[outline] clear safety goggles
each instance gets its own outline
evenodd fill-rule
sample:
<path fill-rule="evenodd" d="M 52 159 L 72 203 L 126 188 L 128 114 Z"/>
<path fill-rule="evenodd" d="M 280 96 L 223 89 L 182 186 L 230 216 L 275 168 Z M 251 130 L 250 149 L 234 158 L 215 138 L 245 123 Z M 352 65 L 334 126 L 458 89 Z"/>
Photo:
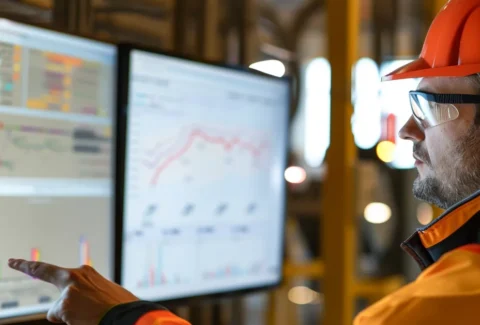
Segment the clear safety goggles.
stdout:
<path fill-rule="evenodd" d="M 436 94 L 419 91 L 410 91 L 410 103 L 413 115 L 418 125 L 424 129 L 430 128 L 456 119 L 459 115 L 458 108 L 454 105 L 459 104 L 480 104 L 480 95 L 452 94 Z"/>

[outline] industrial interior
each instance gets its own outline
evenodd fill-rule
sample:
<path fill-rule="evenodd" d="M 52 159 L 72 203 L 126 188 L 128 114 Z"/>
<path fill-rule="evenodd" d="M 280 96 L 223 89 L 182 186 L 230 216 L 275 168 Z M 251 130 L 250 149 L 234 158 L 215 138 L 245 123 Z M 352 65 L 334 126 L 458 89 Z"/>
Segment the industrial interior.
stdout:
<path fill-rule="evenodd" d="M 81 262 L 123 277 L 127 286 L 130 272 L 148 272 L 148 266 L 138 262 L 120 268 L 118 259 L 146 255 L 147 246 L 118 250 L 100 247 L 107 237 L 112 243 L 120 225 L 109 225 L 114 195 L 118 207 L 119 185 L 118 155 L 141 154 L 124 152 L 118 146 L 134 143 L 161 150 L 172 132 L 185 132 L 184 125 L 176 128 L 175 119 L 186 119 L 186 112 L 169 112 L 165 100 L 182 103 L 194 93 L 207 121 L 219 121 L 203 130 L 194 129 L 192 135 L 206 139 L 207 146 L 198 144 L 198 155 L 179 160 L 189 172 L 185 180 L 172 159 L 157 167 L 151 182 L 169 184 L 155 188 L 159 206 L 140 198 L 136 202 L 148 205 L 141 226 L 154 230 L 157 214 L 163 223 L 174 207 L 173 202 L 186 194 L 184 189 L 206 175 L 223 186 L 219 191 L 191 197 L 183 208 L 181 225 L 190 226 L 202 218 L 202 203 L 192 203 L 195 197 L 204 202 L 225 194 L 215 213 L 240 218 L 229 213 L 243 192 L 242 179 L 248 179 L 250 172 L 236 165 L 250 148 L 235 137 L 245 131 L 230 130 L 240 158 L 228 156 L 226 164 L 238 169 L 232 171 L 206 160 L 196 164 L 204 151 L 211 149 L 219 160 L 222 150 L 207 143 L 219 143 L 218 131 L 229 126 L 213 116 L 218 105 L 225 104 L 229 114 L 240 114 L 242 105 L 236 106 L 245 89 L 238 78 L 228 99 L 218 97 L 223 88 L 208 87 L 192 86 L 164 93 L 134 83 L 141 82 L 131 70 L 129 86 L 122 86 L 129 73 L 119 70 L 113 74 L 85 61 L 99 53 L 85 51 L 85 57 L 62 56 L 70 41 L 62 38 L 58 42 L 47 37 L 29 50 L 21 50 L 29 36 L 33 45 L 37 31 L 49 31 L 110 44 L 130 44 L 129 54 L 136 48 L 186 58 L 192 62 L 213 62 L 227 69 L 258 72 L 286 82 L 285 95 L 258 91 L 259 100 L 280 102 L 287 117 L 282 125 L 281 109 L 268 120 L 259 103 L 250 97 L 244 106 L 257 105 L 238 119 L 238 129 L 252 121 L 254 129 L 246 142 L 259 140 L 264 130 L 285 160 L 265 168 L 259 178 L 275 174 L 285 195 L 267 196 L 279 206 L 275 209 L 277 225 L 266 226 L 264 237 L 279 235 L 275 242 L 279 257 L 278 284 L 253 286 L 251 292 L 239 286 L 226 290 L 177 294 L 179 298 L 196 297 L 178 304 L 174 290 L 166 298 L 145 300 L 172 300 L 171 310 L 194 324 L 237 325 L 331 325 L 350 324 L 358 313 L 416 278 L 421 270 L 399 245 L 418 228 L 428 224 L 442 213 L 441 209 L 413 198 L 411 185 L 417 176 L 411 142 L 399 138 L 398 132 L 411 115 L 407 93 L 417 87 L 417 79 L 382 84 L 381 77 L 418 57 L 431 22 L 447 1 L 436 0 L 0 0 L 0 183 L 0 206 L 3 210 L 0 228 L 1 264 L 14 254 L 22 258 L 76 266 L 80 233 Z M 200 272 L 188 259 L 219 260 L 223 254 L 241 262 L 261 248 L 250 239 L 209 244 L 218 253 L 190 253 L 185 241 L 172 239 L 155 251 L 161 262 Z M 33 316 L 44 309 L 24 309 L 3 291 L 15 286 L 9 279 L 13 276 L 4 264 L 0 268 L 0 323 L 47 324 L 43 317 Z M 58 65 L 48 73 L 61 73 L 60 61 L 74 71 L 85 68 L 83 78 L 96 74 L 102 87 L 111 82 L 111 88 L 94 89 L 74 75 L 63 80 L 64 99 L 55 99 L 55 87 L 42 96 L 41 64 Z M 155 125 L 140 113 L 130 115 L 128 132 L 106 121 L 117 109 L 114 102 L 132 105 L 132 100 L 144 100 L 151 111 L 160 110 L 174 122 Z M 170 75 L 167 69 L 155 72 L 146 55 L 138 66 L 159 83 Z M 126 175 L 120 191 L 125 195 L 143 186 L 126 180 L 143 180 L 143 171 L 134 170 L 135 176 Z M 262 210 L 262 191 L 259 184 L 247 209 L 253 214 Z M 128 133 L 135 128 L 151 127 L 151 136 L 131 140 Z M 63 129 L 73 133 L 74 152 L 68 152 L 73 143 L 52 137 Z M 74 104 L 67 101 L 80 87 L 91 94 Z M 65 219 L 50 227 L 39 220 L 55 214 Z M 40 139 L 20 130 L 30 120 L 33 132 L 45 131 Z M 124 95 L 135 90 L 151 91 L 149 99 Z M 34 47 L 50 42 L 52 48 L 40 55 Z M 125 207 L 122 236 L 127 236 L 128 212 Z M 25 106 L 25 113 L 8 113 L 14 106 Z M 24 279 L 20 286 L 30 296 L 29 279 Z M 101 102 L 105 112 L 91 104 L 93 96 Z M 14 231 L 27 231 L 25 243 Z M 18 240 L 21 244 L 5 244 L 3 239 Z M 107 62 L 108 47 L 100 48 Z M 28 55 L 29 69 L 24 69 L 24 57 Z M 97 162 L 105 168 L 90 170 Z M 39 28 L 23 38 L 32 26 Z M 84 144 L 97 141 L 98 148 Z M 175 281 L 183 282 L 181 270 Z M 42 295 L 55 295 L 54 288 Z M 17 91 L 20 87 L 38 90 Z M 261 129 L 261 122 L 272 129 Z M 227 274 L 238 272 L 228 267 Z M 116 172 L 107 163 L 118 166 Z"/>

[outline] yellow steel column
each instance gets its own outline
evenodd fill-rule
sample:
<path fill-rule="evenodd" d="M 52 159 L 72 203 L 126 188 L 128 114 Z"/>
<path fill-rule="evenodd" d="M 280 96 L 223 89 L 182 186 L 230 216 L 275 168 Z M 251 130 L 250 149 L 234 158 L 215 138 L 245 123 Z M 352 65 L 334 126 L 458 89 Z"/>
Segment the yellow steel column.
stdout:
<path fill-rule="evenodd" d="M 447 0 L 433 0 L 433 17 L 435 17 L 445 5 L 447 2 Z"/>
<path fill-rule="evenodd" d="M 424 7 L 427 14 L 425 18 L 427 21 L 427 25 L 430 25 L 431 22 L 440 11 L 445 5 L 448 1 L 449 0 L 425 0 L 424 3 Z"/>
<path fill-rule="evenodd" d="M 328 174 L 324 187 L 324 211 L 322 221 L 323 254 L 325 265 L 325 276 L 323 282 L 325 305 L 325 316 L 323 324 L 328 325 L 346 325 L 352 323 L 354 308 L 354 286 L 356 225 L 354 215 L 354 166 L 356 158 L 356 149 L 351 131 L 351 116 L 353 112 L 351 101 L 352 67 L 357 58 L 359 23 L 359 0 L 327 0 L 328 53 L 332 71 L 331 110 L 331 142 L 327 157 Z"/>

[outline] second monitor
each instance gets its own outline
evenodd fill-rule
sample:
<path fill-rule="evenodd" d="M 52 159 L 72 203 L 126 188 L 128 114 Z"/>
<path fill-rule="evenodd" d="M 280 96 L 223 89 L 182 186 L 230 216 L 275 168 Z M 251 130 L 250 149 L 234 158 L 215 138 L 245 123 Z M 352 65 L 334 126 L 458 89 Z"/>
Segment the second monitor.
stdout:
<path fill-rule="evenodd" d="M 21 258 L 61 265 L 67 267 L 77 267 L 83 264 L 93 265 L 104 276 L 113 278 L 113 255 L 112 180 L 113 152 L 112 129 L 114 121 L 116 46 L 0 19 L 0 270 L 0 324 L 7 318 L 28 317 L 46 312 L 59 296 L 59 291 L 53 286 L 31 278 L 10 269 L 7 264 L 9 258 Z"/>
<path fill-rule="evenodd" d="M 143 299 L 166 301 L 277 285 L 281 281 L 285 206 L 285 185 L 283 177 L 286 166 L 290 83 L 286 80 L 178 58 L 125 46 L 120 51 L 120 102 L 118 138 L 119 142 L 118 197 L 117 215 L 122 216 L 121 267 L 117 276 L 122 285 Z"/>

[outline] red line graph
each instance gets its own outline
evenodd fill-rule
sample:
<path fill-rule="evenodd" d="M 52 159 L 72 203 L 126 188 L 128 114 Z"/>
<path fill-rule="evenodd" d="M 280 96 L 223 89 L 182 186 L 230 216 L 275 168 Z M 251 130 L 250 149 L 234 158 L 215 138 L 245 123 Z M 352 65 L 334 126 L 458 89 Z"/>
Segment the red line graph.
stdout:
<path fill-rule="evenodd" d="M 178 143 L 180 139 L 175 137 L 169 137 L 171 138 L 163 139 L 158 141 L 149 149 L 145 151 L 147 158 L 143 159 L 143 164 L 149 169 L 153 169 L 168 155 L 175 151 Z M 209 128 L 206 131 L 205 127 L 200 126 L 196 124 L 185 127 L 183 127 L 179 134 L 186 134 L 191 132 L 191 130 L 198 130 L 202 129 L 204 133 L 212 134 L 213 133 L 218 134 L 223 133 L 221 129 Z M 266 139 L 269 136 L 263 132 L 259 133 L 259 130 L 247 130 L 243 129 L 237 131 L 241 134 L 247 133 L 251 135 L 256 135 L 255 139 L 256 138 Z"/>
<path fill-rule="evenodd" d="M 261 155 L 262 151 L 266 146 L 264 145 L 256 146 L 251 143 L 242 141 L 239 137 L 235 137 L 229 140 L 223 137 L 219 136 L 212 136 L 199 129 L 194 129 L 189 135 L 185 145 L 171 155 L 166 158 L 164 162 L 157 167 L 151 180 L 151 185 L 156 185 L 160 176 L 164 170 L 168 168 L 171 164 L 180 158 L 189 151 L 196 139 L 201 139 L 209 143 L 214 144 L 221 145 L 225 151 L 229 151 L 236 146 L 248 150 L 255 158 Z"/>

